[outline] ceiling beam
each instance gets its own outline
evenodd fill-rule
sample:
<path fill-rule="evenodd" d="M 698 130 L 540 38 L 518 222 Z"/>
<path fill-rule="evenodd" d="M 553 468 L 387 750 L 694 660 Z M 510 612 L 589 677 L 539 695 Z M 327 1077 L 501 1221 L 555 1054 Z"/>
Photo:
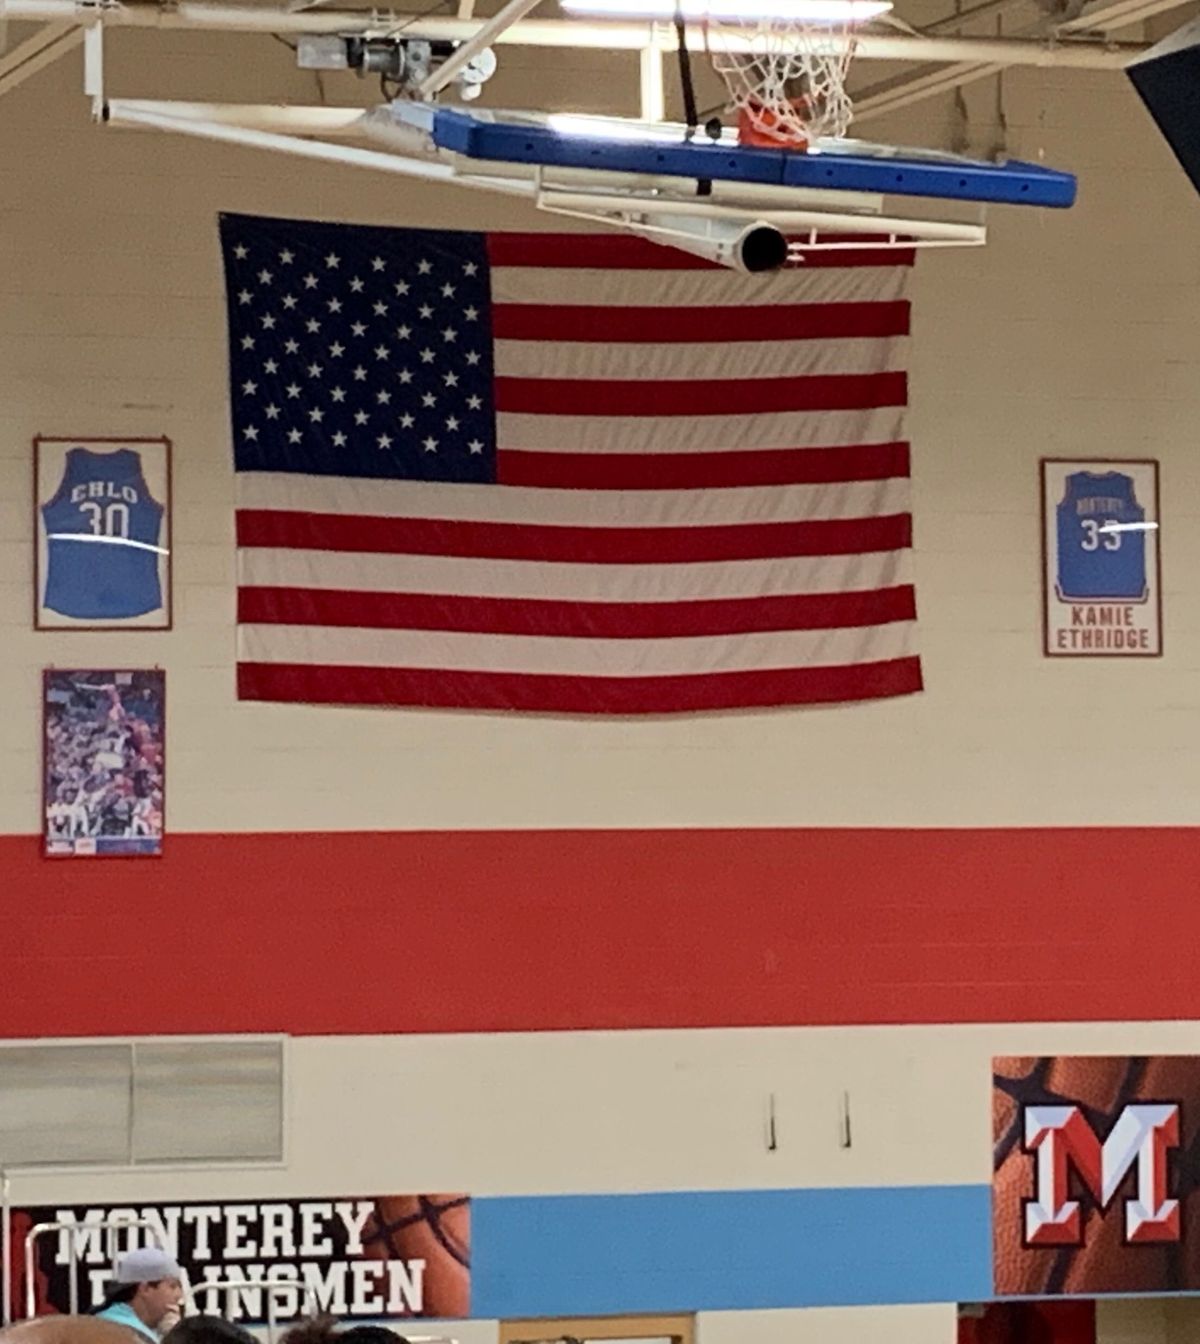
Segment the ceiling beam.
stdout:
<path fill-rule="evenodd" d="M 962 63 L 955 65 L 928 67 L 911 75 L 899 76 L 872 86 L 853 98 L 854 124 L 892 113 L 900 109 L 998 73 L 1003 67 L 995 65 Z"/>
<path fill-rule="evenodd" d="M 177 0 L 171 6 L 110 0 L 0 0 L 0 19 L 58 20 L 67 23 L 245 32 L 306 33 L 384 33 L 402 30 L 424 38 L 465 42 L 480 32 L 480 22 L 443 16 L 360 10 L 336 10 L 326 7 L 296 13 L 285 8 L 198 0 Z M 1093 69 L 1118 69 L 1148 48 L 1144 43 L 1114 44 L 1077 39 L 1066 42 L 1042 39 L 918 37 L 861 32 L 850 38 L 830 38 L 831 47 L 852 41 L 857 59 Z M 650 46 L 673 51 L 675 35 L 647 23 L 523 19 L 492 38 L 499 44 L 567 49 L 640 50 Z M 696 28 L 688 33 L 689 48 L 705 51 L 706 35 Z M 725 45 L 736 51 L 740 45 L 732 39 Z"/>
<path fill-rule="evenodd" d="M 1056 26 L 1056 32 L 1069 34 L 1086 32 L 1103 33 L 1143 21 L 1158 14 L 1180 7 L 1187 0 L 1096 0 L 1085 8 L 1078 16 Z"/>
<path fill-rule="evenodd" d="M 23 42 L 0 56 L 0 97 L 9 92 L 80 44 L 84 31 L 80 26 L 60 22 L 47 24 Z"/>

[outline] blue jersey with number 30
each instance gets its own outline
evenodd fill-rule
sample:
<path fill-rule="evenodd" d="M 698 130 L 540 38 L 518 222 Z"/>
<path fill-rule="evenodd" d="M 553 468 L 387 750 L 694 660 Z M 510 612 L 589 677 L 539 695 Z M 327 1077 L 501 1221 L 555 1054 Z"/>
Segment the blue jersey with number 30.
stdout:
<path fill-rule="evenodd" d="M 164 508 L 153 499 L 143 477 L 140 454 L 130 448 L 100 453 L 76 446 L 67 452 L 63 478 L 53 498 L 41 508 L 47 539 L 47 574 L 43 604 L 51 610 L 70 618 L 100 620 L 130 618 L 160 609 L 163 603 L 157 550 Z"/>
<path fill-rule="evenodd" d="M 1066 476 L 1064 497 L 1057 507 L 1058 596 L 1065 601 L 1143 601 L 1148 597 L 1144 531 L 1102 532 L 1105 523 L 1143 523 L 1146 511 L 1137 501 L 1132 477 L 1120 472 L 1093 473 L 1082 471 Z"/>

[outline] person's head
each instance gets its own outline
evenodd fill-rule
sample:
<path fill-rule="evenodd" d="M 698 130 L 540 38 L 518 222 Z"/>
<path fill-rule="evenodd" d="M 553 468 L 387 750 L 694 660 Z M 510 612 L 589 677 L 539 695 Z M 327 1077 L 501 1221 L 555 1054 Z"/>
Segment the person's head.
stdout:
<path fill-rule="evenodd" d="M 291 1327 L 284 1335 L 279 1344 L 409 1344 L 405 1337 L 385 1326 L 374 1324 L 362 1324 L 340 1329 L 334 1319 L 327 1316 L 322 1316 L 302 1321 Z"/>
<path fill-rule="evenodd" d="M 257 1344 L 255 1337 L 242 1327 L 219 1316 L 208 1314 L 200 1314 L 182 1318 L 163 1338 L 163 1344 Z"/>
<path fill-rule="evenodd" d="M 114 1275 L 114 1286 L 106 1297 L 105 1306 L 126 1302 L 142 1322 L 154 1330 L 183 1300 L 182 1271 L 174 1259 L 160 1248 L 148 1247 L 130 1251 L 118 1261 Z"/>
<path fill-rule="evenodd" d="M 46 1315 L 19 1322 L 0 1330 L 0 1344 L 137 1344 L 145 1342 L 136 1331 L 128 1327 L 93 1316 Z"/>
<path fill-rule="evenodd" d="M 337 1344 L 409 1344 L 407 1339 L 388 1327 L 376 1324 L 361 1324 L 348 1327 L 338 1333 Z"/>

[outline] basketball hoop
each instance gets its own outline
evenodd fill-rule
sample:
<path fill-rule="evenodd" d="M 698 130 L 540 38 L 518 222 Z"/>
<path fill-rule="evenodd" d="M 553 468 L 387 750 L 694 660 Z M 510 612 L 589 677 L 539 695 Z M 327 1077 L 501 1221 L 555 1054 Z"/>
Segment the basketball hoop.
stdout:
<path fill-rule="evenodd" d="M 711 62 L 729 90 L 731 105 L 737 108 L 739 139 L 744 144 L 805 150 L 820 138 L 844 138 L 853 117 L 852 101 L 844 86 L 854 50 L 854 20 L 846 16 L 832 23 L 778 14 L 748 23 L 709 18 L 706 25 Z"/>

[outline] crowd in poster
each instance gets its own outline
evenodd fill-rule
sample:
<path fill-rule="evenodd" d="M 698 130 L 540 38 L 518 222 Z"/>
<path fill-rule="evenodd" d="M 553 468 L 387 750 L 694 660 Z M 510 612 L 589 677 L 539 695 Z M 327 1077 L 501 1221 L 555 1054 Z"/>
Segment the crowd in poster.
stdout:
<path fill-rule="evenodd" d="M 44 754 L 43 820 L 44 853 L 49 857 L 160 854 L 164 830 L 165 758 L 165 674 L 156 668 L 142 671 L 50 670 L 45 674 L 43 712 Z"/>
<path fill-rule="evenodd" d="M 24 1208 L 11 1212 L 13 1248 L 23 1248 L 30 1229 L 45 1222 L 68 1225 L 40 1236 L 35 1243 L 35 1294 L 38 1313 L 68 1311 L 73 1257 L 82 1312 L 102 1302 L 114 1257 L 138 1246 L 159 1245 L 170 1251 L 184 1270 L 191 1309 L 216 1312 L 250 1324 L 317 1312 L 343 1319 L 458 1318 L 470 1315 L 470 1200 L 464 1193 L 335 1198 Z M 26 1287 L 20 1283 L 14 1300 L 24 1303 Z M 268 1290 L 267 1283 L 296 1285 Z M 274 1292 L 274 1308 L 268 1306 L 268 1291 Z M 12 1263 L 24 1263 L 20 1251 Z"/>
<path fill-rule="evenodd" d="M 40 437 L 35 440 L 35 582 L 35 626 L 40 629 L 170 628 L 171 622 L 171 559 L 170 442 L 165 439 L 71 439 Z"/>
<path fill-rule="evenodd" d="M 1043 459 L 1041 466 L 1043 534 L 1044 649 L 1047 656 L 1156 656 L 1162 653 L 1161 586 L 1158 522 L 1158 462 L 1142 460 Z"/>

